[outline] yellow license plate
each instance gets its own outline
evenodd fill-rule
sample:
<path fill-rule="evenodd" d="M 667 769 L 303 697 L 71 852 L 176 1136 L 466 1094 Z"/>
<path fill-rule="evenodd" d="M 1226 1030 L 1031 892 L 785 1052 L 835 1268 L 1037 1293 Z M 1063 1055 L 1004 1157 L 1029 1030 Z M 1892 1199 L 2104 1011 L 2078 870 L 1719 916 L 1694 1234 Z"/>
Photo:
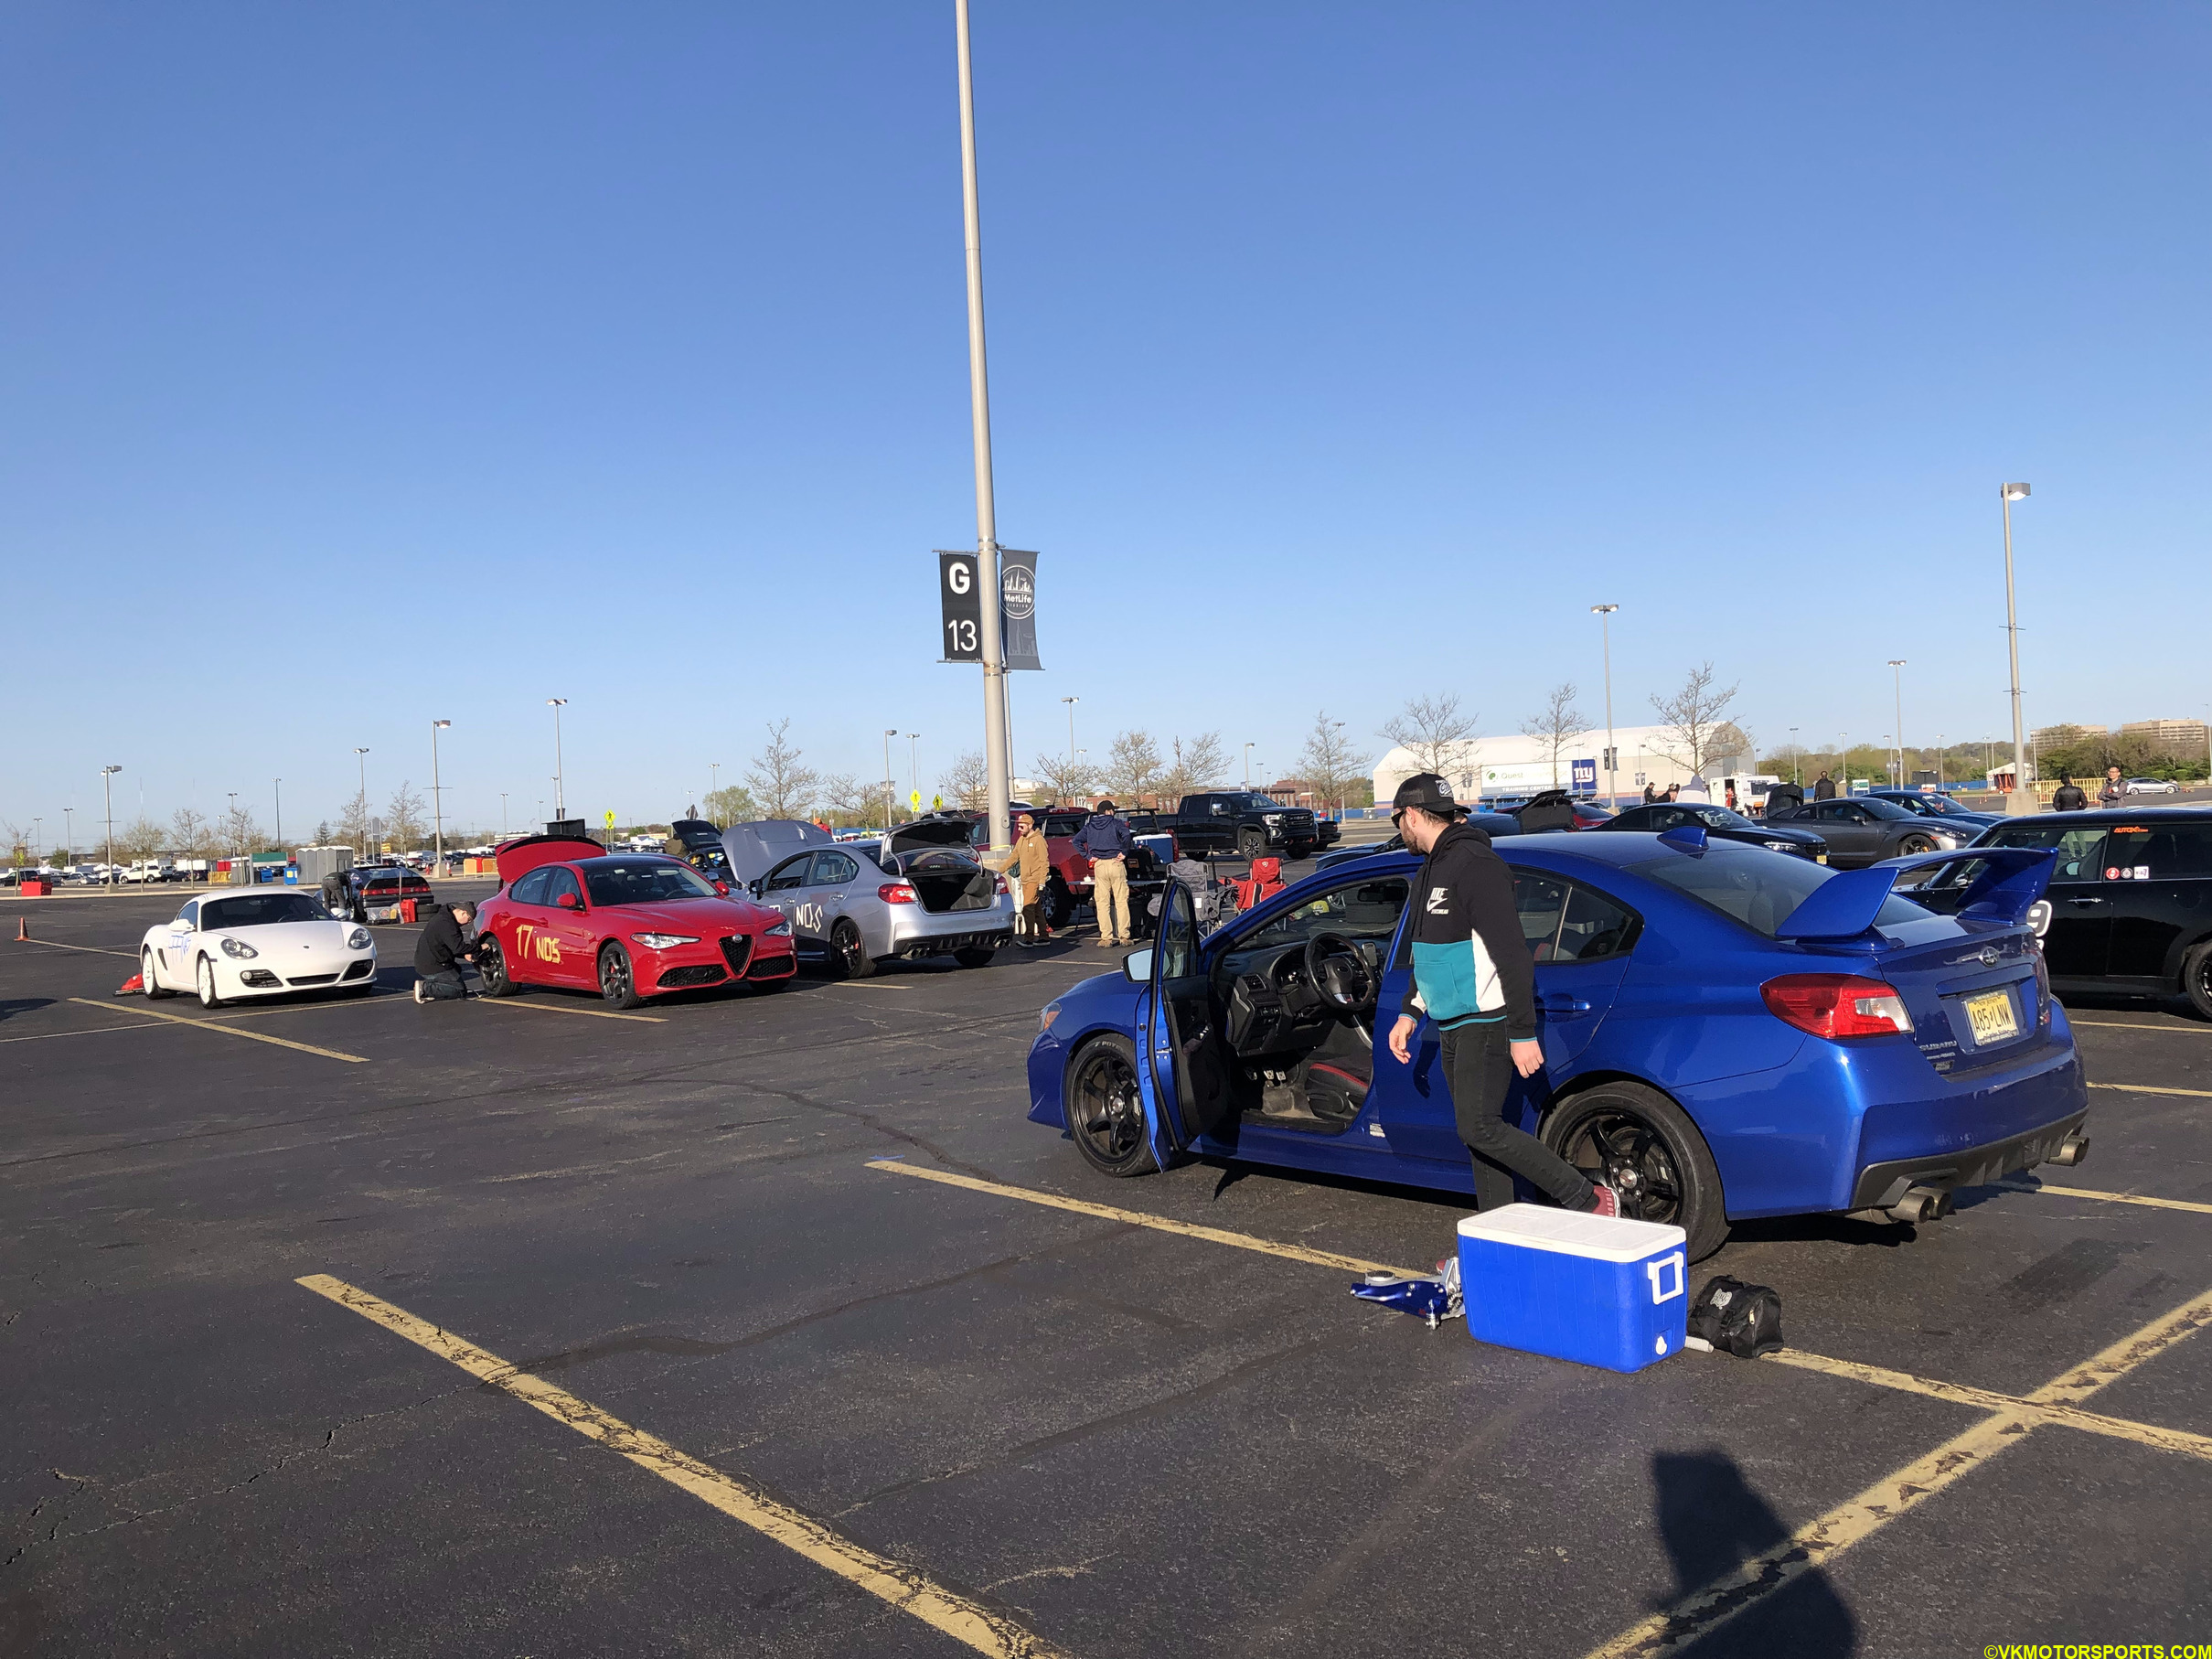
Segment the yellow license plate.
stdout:
<path fill-rule="evenodd" d="M 1999 990 L 1968 997 L 1963 1002 L 1976 1044 L 1983 1044 L 2018 1035 L 2018 1028 L 2010 996 L 2006 990 Z"/>

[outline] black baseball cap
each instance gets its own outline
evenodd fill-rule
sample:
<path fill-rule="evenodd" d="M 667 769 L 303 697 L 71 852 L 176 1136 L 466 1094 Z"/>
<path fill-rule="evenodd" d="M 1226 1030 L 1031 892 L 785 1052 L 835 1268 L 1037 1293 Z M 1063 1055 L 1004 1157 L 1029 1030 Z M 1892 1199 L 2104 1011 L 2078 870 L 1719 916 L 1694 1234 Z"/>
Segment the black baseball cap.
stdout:
<path fill-rule="evenodd" d="M 1438 816 L 1448 817 L 1464 814 L 1468 809 L 1455 799 L 1448 780 L 1434 772 L 1421 772 L 1407 777 L 1397 788 L 1392 803 L 1393 817 L 1410 808 L 1416 808 Z"/>

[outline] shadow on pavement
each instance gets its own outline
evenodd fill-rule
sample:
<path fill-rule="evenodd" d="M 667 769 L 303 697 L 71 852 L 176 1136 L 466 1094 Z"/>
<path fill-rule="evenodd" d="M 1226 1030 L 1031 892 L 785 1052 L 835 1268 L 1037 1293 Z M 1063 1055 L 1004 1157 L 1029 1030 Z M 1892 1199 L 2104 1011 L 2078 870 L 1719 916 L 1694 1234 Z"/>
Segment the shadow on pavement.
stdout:
<path fill-rule="evenodd" d="M 1717 1448 L 1689 1453 L 1657 1453 L 1652 1463 L 1656 1520 L 1676 1577 L 1674 1602 L 1739 1568 L 1745 1562 L 1787 1539 L 1790 1531 L 1771 1507 L 1746 1480 L 1734 1460 Z M 1720 1659 L 1720 1655 L 1790 1654 L 1793 1659 L 1844 1659 L 1857 1650 L 1857 1624 L 1822 1572 L 1816 1569 L 1678 1651 L 1703 1659 Z"/>

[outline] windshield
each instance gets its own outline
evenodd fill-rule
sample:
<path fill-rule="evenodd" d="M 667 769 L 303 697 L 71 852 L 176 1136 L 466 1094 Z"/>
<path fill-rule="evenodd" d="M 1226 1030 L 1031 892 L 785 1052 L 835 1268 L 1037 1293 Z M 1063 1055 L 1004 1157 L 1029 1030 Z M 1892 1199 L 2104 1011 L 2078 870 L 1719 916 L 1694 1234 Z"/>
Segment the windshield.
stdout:
<path fill-rule="evenodd" d="M 688 900 L 718 896 L 713 886 L 688 867 L 663 858 L 606 864 L 592 863 L 582 866 L 590 903 L 595 906 Z"/>
<path fill-rule="evenodd" d="M 1758 850 L 1715 845 L 1701 857 L 1670 855 L 1631 866 L 1637 873 L 1704 903 L 1770 938 L 1777 937 L 1779 926 L 1815 889 L 1835 877 L 1836 872 L 1797 857 Z M 1875 916 L 1876 925 L 1894 926 L 1928 917 L 1926 910 L 1892 894 Z"/>
<path fill-rule="evenodd" d="M 1232 802 L 1241 810 L 1250 812 L 1279 812 L 1286 810 L 1283 804 L 1268 797 L 1257 795 L 1249 795 L 1239 797 L 1232 797 Z"/>
<path fill-rule="evenodd" d="M 1754 830 L 1759 827 L 1751 820 L 1726 808 L 1692 805 L 1688 809 L 1707 827 L 1737 830 Z"/>
<path fill-rule="evenodd" d="M 319 899 L 296 890 L 210 899 L 202 904 L 199 925 L 203 930 L 251 926 L 282 923 L 326 921 L 334 919 Z"/>

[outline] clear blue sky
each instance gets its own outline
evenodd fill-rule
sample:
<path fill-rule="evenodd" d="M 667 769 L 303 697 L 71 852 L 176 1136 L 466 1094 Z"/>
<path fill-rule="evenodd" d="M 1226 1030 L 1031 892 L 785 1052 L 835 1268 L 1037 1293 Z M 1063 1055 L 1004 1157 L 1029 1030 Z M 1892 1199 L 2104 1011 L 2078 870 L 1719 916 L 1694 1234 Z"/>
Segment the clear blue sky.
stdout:
<path fill-rule="evenodd" d="M 1370 734 L 1411 691 L 1457 690 L 1490 731 L 1512 731 L 1564 678 L 1600 707 L 1595 600 L 1615 600 L 1616 720 L 1710 657 L 1758 739 L 1891 731 L 1888 657 L 1907 657 L 1907 736 L 2005 732 L 1998 483 L 2033 481 L 2016 521 L 2030 722 L 2197 714 L 2206 704 L 2212 14 L 2201 5 L 1035 5 L 977 0 L 978 81 L 1002 538 L 1041 551 L 1042 673 L 1016 679 L 1018 757 L 1066 743 L 1060 697 L 1080 695 L 1078 743 L 1101 756 L 1113 728 L 1219 732 L 1283 771 L 1319 707 Z M 367 744 L 373 796 L 429 774 L 428 720 L 453 718 L 444 773 L 461 818 L 529 817 L 554 766 L 547 696 L 564 695 L 572 809 L 659 817 L 738 771 L 776 718 L 824 768 L 879 773 L 882 727 L 922 732 L 924 785 L 981 734 L 976 671 L 936 665 L 931 548 L 973 542 L 951 5 L 12 6 L 0 43 L 0 535 L 11 594 L 2 819 L 96 813 L 101 764 L 123 764 L 119 808 L 216 810 L 283 776 L 288 831 L 337 809 Z"/>

